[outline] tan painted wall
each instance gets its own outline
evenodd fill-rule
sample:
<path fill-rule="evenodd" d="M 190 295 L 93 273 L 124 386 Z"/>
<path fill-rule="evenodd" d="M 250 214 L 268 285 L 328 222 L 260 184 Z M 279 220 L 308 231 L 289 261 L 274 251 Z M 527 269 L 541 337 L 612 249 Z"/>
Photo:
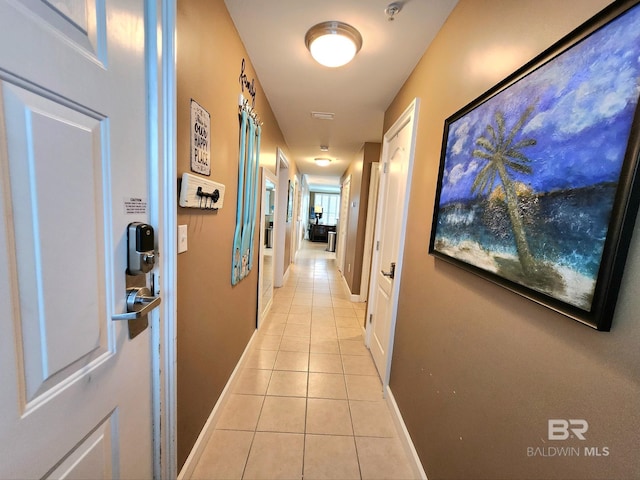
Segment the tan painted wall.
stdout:
<path fill-rule="evenodd" d="M 249 80 L 256 78 L 256 108 L 263 121 L 260 163 L 275 172 L 276 146 L 288 152 L 282 135 L 231 19 L 222 0 L 182 0 L 178 2 L 177 35 L 177 129 L 178 175 L 189 171 L 190 127 L 190 98 L 194 99 L 211 114 L 212 180 L 224 184 L 226 188 L 223 208 L 216 212 L 178 208 L 178 223 L 188 225 L 188 251 L 178 256 L 177 374 L 178 378 L 178 463 L 182 465 L 255 329 L 257 304 L 257 260 L 250 274 L 235 287 L 231 287 L 231 256 L 236 214 L 239 142 L 238 96 L 241 91 L 239 80 L 242 58 L 246 59 L 246 74 Z M 259 235 L 256 230 L 254 249 L 257 256 Z"/>
<path fill-rule="evenodd" d="M 421 98 L 417 143 L 390 385 L 430 480 L 453 479 L 640 479 L 640 322 L 637 315 L 640 310 L 640 232 L 636 226 L 611 333 L 597 332 L 427 254 L 444 120 L 604 7 L 608 0 L 461 0 L 385 115 L 385 132 L 415 97 Z M 547 422 L 549 418 L 585 419 L 590 423 L 585 442 L 547 442 Z M 527 446 L 574 446 L 609 447 L 610 456 L 597 458 L 573 457 L 527 457 Z"/>
<path fill-rule="evenodd" d="M 371 172 L 371 164 L 380 160 L 381 143 L 366 142 L 363 146 L 345 172 L 341 179 L 342 183 L 351 174 L 350 188 L 349 211 L 346 246 L 344 276 L 352 294 L 356 295 L 360 294 L 367 212 L 368 200 Z"/>

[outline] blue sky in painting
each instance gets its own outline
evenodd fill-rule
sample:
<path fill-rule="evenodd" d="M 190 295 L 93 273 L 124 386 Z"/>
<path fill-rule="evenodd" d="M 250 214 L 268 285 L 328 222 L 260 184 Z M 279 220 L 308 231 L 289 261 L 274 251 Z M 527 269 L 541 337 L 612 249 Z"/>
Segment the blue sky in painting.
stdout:
<path fill-rule="evenodd" d="M 445 164 L 440 204 L 472 198 L 471 186 L 476 175 L 487 161 L 472 156 L 478 137 L 486 135 L 487 124 L 495 125 L 494 115 L 498 111 L 504 112 L 507 133 L 518 120 L 522 112 L 533 103 L 535 111 L 513 142 L 527 138 L 536 139 L 537 145 L 524 148 L 522 152 L 531 160 L 532 175 L 519 175 L 511 171 L 512 178 L 530 185 L 536 193 L 587 186 L 606 181 L 617 181 L 623 160 L 633 116 L 640 91 L 640 5 L 631 10 L 558 57 L 549 64 L 544 65 L 508 89 L 493 97 L 449 126 Z"/>

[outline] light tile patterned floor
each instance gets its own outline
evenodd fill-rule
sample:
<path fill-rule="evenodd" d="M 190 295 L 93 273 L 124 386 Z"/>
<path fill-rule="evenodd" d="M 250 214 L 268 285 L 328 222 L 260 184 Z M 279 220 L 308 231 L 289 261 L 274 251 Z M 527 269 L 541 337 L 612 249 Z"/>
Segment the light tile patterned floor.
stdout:
<path fill-rule="evenodd" d="M 192 479 L 381 479 L 388 480 L 417 478 L 400 442 L 388 407 L 382 396 L 381 384 L 368 350 L 364 345 L 362 328 L 366 304 L 351 303 L 335 265 L 335 254 L 324 252 L 325 245 L 305 242 L 285 285 L 275 290 L 274 301 L 269 317 L 262 325 L 204 452 L 193 473 Z"/>

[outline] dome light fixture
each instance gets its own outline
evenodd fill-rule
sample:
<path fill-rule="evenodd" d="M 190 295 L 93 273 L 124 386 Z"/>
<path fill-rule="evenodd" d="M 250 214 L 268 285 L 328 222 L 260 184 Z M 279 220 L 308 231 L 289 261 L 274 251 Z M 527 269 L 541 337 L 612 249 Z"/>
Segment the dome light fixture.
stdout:
<path fill-rule="evenodd" d="M 353 27 L 345 23 L 337 21 L 327 21 L 315 25 L 308 30 L 305 36 L 305 43 L 313 58 L 319 63 L 328 67 L 337 67 L 342 66 L 350 62 L 362 47 L 362 35 Z"/>
<path fill-rule="evenodd" d="M 327 158 L 315 158 L 314 160 L 318 166 L 323 167 L 327 166 L 331 163 L 331 159 Z"/>

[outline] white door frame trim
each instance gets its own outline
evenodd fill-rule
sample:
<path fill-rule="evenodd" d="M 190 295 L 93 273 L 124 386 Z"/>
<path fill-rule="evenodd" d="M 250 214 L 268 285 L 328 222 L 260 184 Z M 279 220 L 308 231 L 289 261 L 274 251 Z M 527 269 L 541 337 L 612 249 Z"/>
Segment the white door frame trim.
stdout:
<path fill-rule="evenodd" d="M 384 392 L 389 384 L 398 305 L 399 289 L 401 282 L 404 250 L 413 167 L 418 123 L 418 115 L 420 103 L 419 98 L 415 98 L 384 135 L 382 155 L 381 159 L 383 167 L 389 156 L 389 143 L 408 122 L 412 122 L 411 142 L 408 163 L 408 167 L 405 192 L 401 215 L 401 228 L 398 249 L 398 257 L 396 262 L 395 277 L 392 288 L 391 303 L 391 314 L 389 342 L 387 349 L 387 364 L 382 379 Z M 376 274 L 370 274 L 369 296 L 367 306 L 367 322 L 365 338 L 366 345 L 370 348 L 372 329 L 371 317 L 375 303 L 376 287 L 375 289 Z M 383 205 L 387 200 L 384 189 L 388 176 L 381 175 L 379 190 L 380 194 L 376 214 L 376 232 L 374 240 L 380 238 L 378 230 L 384 227 L 381 221 Z M 375 272 L 380 268 L 379 261 L 379 250 L 374 250 L 371 272 Z"/>
<path fill-rule="evenodd" d="M 177 193 L 174 182 L 177 177 L 176 131 L 176 71 L 175 58 L 176 0 L 156 0 L 146 2 L 146 57 L 148 100 L 148 149 L 150 168 L 149 194 L 152 204 L 159 208 L 150 210 L 150 222 L 156 226 L 160 267 L 154 275 L 154 294 L 163 296 L 159 314 L 151 315 L 152 368 L 153 468 L 154 479 L 177 477 L 176 422 L 177 417 L 176 376 L 177 261 Z"/>
<path fill-rule="evenodd" d="M 271 281 L 272 287 L 272 294 L 267 305 L 263 305 L 264 258 L 265 252 L 265 232 L 266 228 L 265 219 L 267 205 L 264 203 L 267 180 L 271 181 L 276 187 L 276 197 L 274 200 L 274 207 L 273 218 L 277 220 L 278 212 L 278 205 L 277 198 L 278 180 L 275 174 L 267 168 L 263 166 L 260 167 L 261 173 L 260 177 L 261 181 L 260 186 L 260 208 L 259 257 L 258 280 L 258 299 L 257 328 L 259 329 L 266 318 L 273 302 L 274 286 L 275 248 L 272 244 L 272 277 Z M 273 243 L 277 243 L 277 222 L 273 221 Z"/>
<path fill-rule="evenodd" d="M 300 247 L 299 234 L 299 211 L 300 207 L 299 196 L 299 186 L 298 175 L 296 174 L 293 180 L 294 189 L 293 198 L 290 245 L 290 254 L 289 265 L 295 262 L 297 253 Z"/>
<path fill-rule="evenodd" d="M 288 267 L 285 269 L 286 226 L 288 184 L 289 166 L 289 162 L 284 153 L 279 147 L 277 147 L 276 158 L 276 177 L 278 178 L 277 187 L 277 199 L 279 212 L 274 223 L 277 229 L 276 246 L 274 253 L 274 288 L 282 287 L 289 272 Z M 286 170 L 286 177 L 284 177 L 284 170 Z"/>
<path fill-rule="evenodd" d="M 367 203 L 367 215 L 366 219 L 364 248 L 359 300 L 361 302 L 366 301 L 368 296 L 368 288 L 370 277 L 372 260 L 374 252 L 373 245 L 375 229 L 376 209 L 378 201 L 378 191 L 380 180 L 380 175 L 379 171 L 380 162 L 373 162 L 369 165 L 370 171 L 370 178 L 369 191 Z"/>

